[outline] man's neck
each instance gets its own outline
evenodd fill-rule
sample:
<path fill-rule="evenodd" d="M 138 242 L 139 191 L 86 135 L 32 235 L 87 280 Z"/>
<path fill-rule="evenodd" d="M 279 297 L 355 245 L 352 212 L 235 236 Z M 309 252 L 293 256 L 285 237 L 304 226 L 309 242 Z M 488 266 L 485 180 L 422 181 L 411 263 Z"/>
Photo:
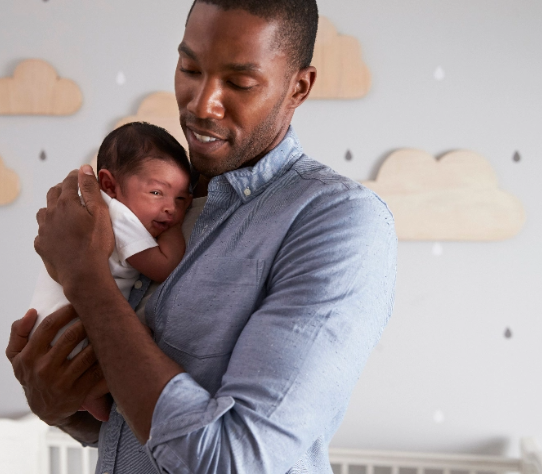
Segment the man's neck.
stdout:
<path fill-rule="evenodd" d="M 198 198 L 207 196 L 208 192 L 208 185 L 210 181 L 210 179 L 201 174 L 200 173 L 198 180 L 196 187 L 195 187 L 193 196 L 194 198 Z"/>

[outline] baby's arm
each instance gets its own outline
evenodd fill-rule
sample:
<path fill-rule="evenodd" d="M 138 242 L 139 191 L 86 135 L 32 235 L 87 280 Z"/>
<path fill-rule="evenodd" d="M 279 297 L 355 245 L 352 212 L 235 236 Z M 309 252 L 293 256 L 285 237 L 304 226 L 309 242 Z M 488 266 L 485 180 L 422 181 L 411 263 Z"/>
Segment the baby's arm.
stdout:
<path fill-rule="evenodd" d="M 160 283 L 164 281 L 180 262 L 184 254 L 186 246 L 182 231 L 181 223 L 168 229 L 158 236 L 157 240 L 158 246 L 145 250 L 126 259 L 128 263 L 141 273 L 152 280 Z"/>

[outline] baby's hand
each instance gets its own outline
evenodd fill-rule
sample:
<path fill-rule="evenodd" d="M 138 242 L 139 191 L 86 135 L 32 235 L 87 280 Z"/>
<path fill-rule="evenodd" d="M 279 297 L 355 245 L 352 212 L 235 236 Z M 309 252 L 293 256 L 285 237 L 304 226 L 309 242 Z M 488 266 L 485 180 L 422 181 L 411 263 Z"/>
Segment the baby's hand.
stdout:
<path fill-rule="evenodd" d="M 103 380 L 93 387 L 87 395 L 79 411 L 87 411 L 99 421 L 108 421 L 113 400 L 110 393 L 104 378 Z"/>
<path fill-rule="evenodd" d="M 110 394 L 106 394 L 94 399 L 88 397 L 84 401 L 79 411 L 87 411 L 95 418 L 100 421 L 105 422 L 109 420 L 109 416 L 112 408 L 113 400 Z"/>

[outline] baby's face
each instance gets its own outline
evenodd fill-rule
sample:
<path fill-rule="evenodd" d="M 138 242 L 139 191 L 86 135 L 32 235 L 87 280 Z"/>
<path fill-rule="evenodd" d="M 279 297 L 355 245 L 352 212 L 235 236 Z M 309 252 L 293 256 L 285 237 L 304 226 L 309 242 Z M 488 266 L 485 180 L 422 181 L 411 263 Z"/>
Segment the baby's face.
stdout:
<path fill-rule="evenodd" d="M 179 223 L 184 219 L 185 213 L 191 201 L 191 197 L 189 193 L 189 175 L 172 162 L 155 159 L 151 159 L 144 162 L 139 172 L 124 178 L 123 186 L 117 185 L 116 199 L 124 204 L 136 215 L 153 237 L 159 236 L 162 232 Z"/>

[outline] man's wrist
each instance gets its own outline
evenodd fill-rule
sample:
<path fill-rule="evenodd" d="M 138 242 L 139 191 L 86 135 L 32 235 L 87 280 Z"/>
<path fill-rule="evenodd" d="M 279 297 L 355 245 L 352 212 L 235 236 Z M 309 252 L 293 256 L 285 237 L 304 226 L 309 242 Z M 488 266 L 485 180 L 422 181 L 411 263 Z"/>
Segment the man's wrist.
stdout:
<path fill-rule="evenodd" d="M 76 412 L 61 422 L 54 425 L 58 428 L 71 436 L 79 442 L 89 445 L 94 445 L 98 443 L 100 427 L 101 427 L 101 422 L 97 420 L 87 412 Z"/>
<path fill-rule="evenodd" d="M 116 286 L 110 270 L 108 262 L 104 265 L 97 264 L 84 266 L 81 270 L 74 272 L 61 282 L 66 297 L 72 304 L 77 300 L 82 298 L 86 299 L 89 295 L 96 295 L 100 288 L 105 289 L 110 286 L 115 288 Z"/>

